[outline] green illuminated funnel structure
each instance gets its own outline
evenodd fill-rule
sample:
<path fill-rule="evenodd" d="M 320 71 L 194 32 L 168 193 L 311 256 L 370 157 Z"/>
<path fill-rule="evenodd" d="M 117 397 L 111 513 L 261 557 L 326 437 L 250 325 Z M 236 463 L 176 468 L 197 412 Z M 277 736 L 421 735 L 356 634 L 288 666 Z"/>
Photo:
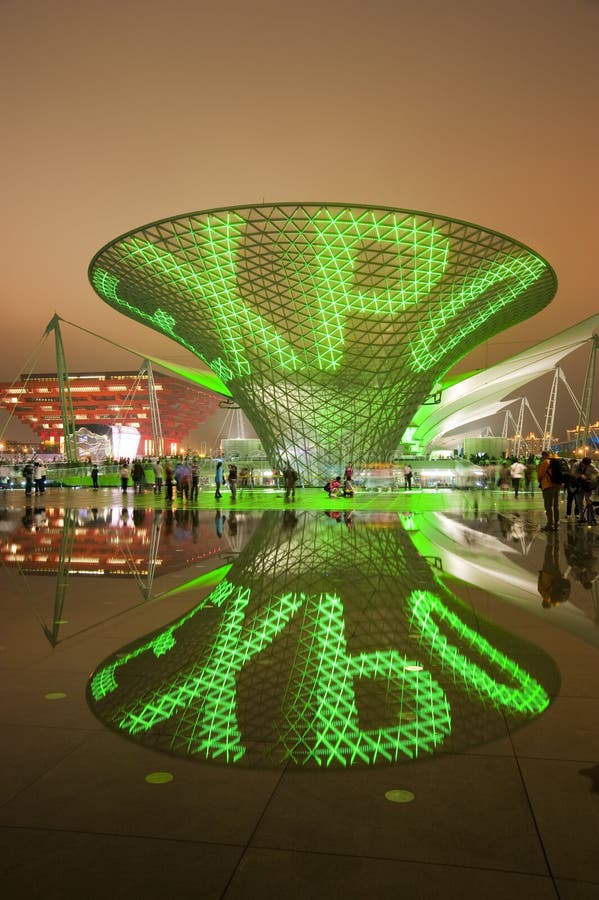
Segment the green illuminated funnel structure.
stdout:
<path fill-rule="evenodd" d="M 273 463 L 291 461 L 312 484 L 349 459 L 361 464 L 392 458 L 414 413 L 447 370 L 482 341 L 538 312 L 554 297 L 556 274 L 538 254 L 508 237 L 464 222 L 408 210 L 313 203 L 274 205 L 211 210 L 169 218 L 132 231 L 108 244 L 93 258 L 88 275 L 96 292 L 117 310 L 169 336 L 203 360 L 221 380 L 223 394 L 232 396 L 250 419 Z"/>
<path fill-rule="evenodd" d="M 289 510 L 266 512 L 253 536 L 216 588 L 177 621 L 113 654 L 91 675 L 87 698 L 95 714 L 110 727 L 145 746 L 198 760 L 230 764 L 261 765 L 266 757 L 271 763 L 321 767 L 388 764 L 414 759 L 442 748 L 451 753 L 504 735 L 507 721 L 515 729 L 544 711 L 551 702 L 539 674 L 554 667 L 541 653 L 479 618 L 440 582 L 396 517 L 365 513 L 329 515 Z M 514 656 L 533 658 L 537 671 L 529 673 Z"/>

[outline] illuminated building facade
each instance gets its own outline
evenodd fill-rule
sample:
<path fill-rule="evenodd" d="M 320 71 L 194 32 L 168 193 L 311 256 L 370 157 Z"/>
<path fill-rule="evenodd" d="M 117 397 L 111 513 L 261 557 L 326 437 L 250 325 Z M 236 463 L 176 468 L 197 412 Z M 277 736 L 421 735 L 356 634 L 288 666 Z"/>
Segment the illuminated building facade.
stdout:
<path fill-rule="evenodd" d="M 150 401 L 146 375 L 135 372 L 117 372 L 104 374 L 92 373 L 69 375 L 69 388 L 72 398 L 76 429 L 103 426 L 107 430 L 115 426 L 136 430 L 140 435 L 138 455 L 152 455 L 156 453 L 152 431 Z M 59 380 L 55 374 L 33 374 L 14 383 L 0 385 L 0 404 L 34 431 L 42 441 L 42 452 L 60 452 L 63 432 Z M 155 373 L 154 381 L 164 438 L 164 448 L 167 453 L 177 453 L 191 430 L 203 422 L 218 409 L 220 396 L 169 375 Z"/>
<path fill-rule="evenodd" d="M 97 293 L 116 310 L 171 337 L 207 363 L 220 380 L 222 393 L 233 397 L 250 420 L 273 464 L 290 461 L 314 484 L 350 459 L 363 465 L 392 458 L 415 414 L 444 374 L 479 343 L 541 310 L 555 296 L 556 280 L 553 270 L 536 252 L 505 236 L 462 221 L 408 210 L 325 204 L 286 204 L 211 210 L 166 219 L 120 236 L 98 252 L 90 264 L 89 277 Z"/>

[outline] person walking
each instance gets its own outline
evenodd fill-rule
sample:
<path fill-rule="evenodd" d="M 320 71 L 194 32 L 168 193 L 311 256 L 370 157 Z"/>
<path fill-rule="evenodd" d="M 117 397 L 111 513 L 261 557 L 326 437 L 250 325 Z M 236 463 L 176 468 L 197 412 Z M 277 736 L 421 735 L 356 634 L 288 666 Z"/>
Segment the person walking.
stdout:
<path fill-rule="evenodd" d="M 34 475 L 35 483 L 35 494 L 43 495 L 45 492 L 45 484 L 47 471 L 44 462 L 38 461 L 35 465 Z"/>
<path fill-rule="evenodd" d="M 572 513 L 572 507 L 574 507 L 575 518 L 580 520 L 582 510 L 581 506 L 582 494 L 580 487 L 579 477 L 581 465 L 581 461 L 572 458 L 570 465 L 570 476 L 566 488 L 566 513 L 565 517 L 568 521 Z"/>
<path fill-rule="evenodd" d="M 193 460 L 190 467 L 191 475 L 191 492 L 190 499 L 193 501 L 197 501 L 199 496 L 199 465 L 197 460 Z"/>
<path fill-rule="evenodd" d="M 224 484 L 225 479 L 223 471 L 223 465 L 222 460 L 218 460 L 216 465 L 215 476 L 215 499 L 221 499 L 222 495 L 221 492 L 221 488 Z"/>
<path fill-rule="evenodd" d="M 530 461 L 526 464 L 524 473 L 525 493 L 529 496 L 533 496 L 534 490 L 533 480 L 534 468 L 533 464 Z"/>
<path fill-rule="evenodd" d="M 173 498 L 173 472 L 172 465 L 170 460 L 166 460 L 164 469 L 165 479 L 165 489 L 166 495 L 165 497 L 166 501 L 172 502 Z"/>
<path fill-rule="evenodd" d="M 413 471 L 411 466 L 407 463 L 404 467 L 404 490 L 411 490 L 412 486 Z"/>
<path fill-rule="evenodd" d="M 132 476 L 134 489 L 134 493 L 143 493 L 143 484 L 145 477 L 144 467 L 140 459 L 136 458 L 134 461 L 132 468 Z"/>
<path fill-rule="evenodd" d="M 551 474 L 551 458 L 548 450 L 543 450 L 541 454 L 541 460 L 537 468 L 537 477 L 542 491 L 545 514 L 546 514 L 546 524 L 543 530 L 550 531 L 556 531 L 558 527 L 559 517 L 559 496 L 561 485 L 552 481 Z"/>
<path fill-rule="evenodd" d="M 128 465 L 125 461 L 122 465 L 120 469 L 121 489 L 123 494 L 126 494 L 128 489 L 128 483 L 130 475 L 130 470 Z"/>
<path fill-rule="evenodd" d="M 237 480 L 237 467 L 234 463 L 229 465 L 228 480 L 229 486 L 231 493 L 231 502 L 236 502 Z"/>
<path fill-rule="evenodd" d="M 154 466 L 155 479 L 154 490 L 155 494 L 161 494 L 164 474 L 163 466 L 159 457 Z"/>
<path fill-rule="evenodd" d="M 295 501 L 295 488 L 298 478 L 298 474 L 288 462 L 283 470 L 283 472 L 285 491 L 284 502 Z"/>
<path fill-rule="evenodd" d="M 176 483 L 178 499 L 189 499 L 190 479 L 191 475 L 189 467 L 185 461 L 180 461 L 176 464 L 174 476 Z"/>
<path fill-rule="evenodd" d="M 578 479 L 581 493 L 581 511 L 578 524 L 596 525 L 597 522 L 592 495 L 597 483 L 598 472 L 596 468 L 592 463 L 590 457 L 584 457 L 581 462 Z"/>
<path fill-rule="evenodd" d="M 510 470 L 510 475 L 515 499 L 518 499 L 519 491 L 522 479 L 525 473 L 525 467 L 521 461 L 517 460 L 512 463 Z"/>
<path fill-rule="evenodd" d="M 22 474 L 25 480 L 25 496 L 31 496 L 33 490 L 34 480 L 34 465 L 32 460 L 28 460 L 25 464 L 23 469 Z"/>

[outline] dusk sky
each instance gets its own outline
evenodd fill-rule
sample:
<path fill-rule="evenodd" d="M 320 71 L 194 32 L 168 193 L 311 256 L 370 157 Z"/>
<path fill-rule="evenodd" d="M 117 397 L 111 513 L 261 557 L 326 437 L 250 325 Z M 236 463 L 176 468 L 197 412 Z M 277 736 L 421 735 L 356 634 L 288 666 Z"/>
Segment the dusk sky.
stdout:
<path fill-rule="evenodd" d="M 556 269 L 559 285 L 556 299 L 534 318 L 502 333 L 469 357 L 460 370 L 492 364 L 598 312 L 599 3 L 592 0 L 361 0 L 304 0 L 294 3 L 283 0 L 170 0 L 0 0 L 0 52 L 2 112 L 2 217 L 0 250 L 2 305 L 1 381 L 11 381 L 24 370 L 54 313 L 142 352 L 192 364 L 194 358 L 174 343 L 118 314 L 101 301 L 87 281 L 87 266 L 96 251 L 119 234 L 159 218 L 215 207 L 266 202 L 322 201 L 404 207 L 464 219 L 507 234 L 536 249 Z M 140 364 L 134 357 L 64 326 L 63 334 L 70 371 L 134 369 Z M 563 366 L 574 390 L 580 390 L 588 351 Z M 37 371 L 53 370 L 53 344 L 48 340 L 35 365 Z M 570 408 L 559 417 L 575 425 L 575 414 Z M 545 400 L 537 400 L 536 414 L 542 421 Z"/>

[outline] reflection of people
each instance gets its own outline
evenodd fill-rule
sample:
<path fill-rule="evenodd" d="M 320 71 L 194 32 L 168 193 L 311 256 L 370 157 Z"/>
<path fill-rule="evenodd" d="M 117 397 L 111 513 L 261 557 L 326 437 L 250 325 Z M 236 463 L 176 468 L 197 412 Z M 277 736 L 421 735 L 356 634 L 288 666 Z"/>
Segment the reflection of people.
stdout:
<path fill-rule="evenodd" d="M 542 600 L 542 607 L 547 608 L 557 606 L 568 599 L 570 592 L 570 582 L 561 571 L 559 557 L 559 542 L 556 536 L 551 536 L 547 541 L 542 569 L 539 571 L 538 582 L 538 590 Z"/>
<path fill-rule="evenodd" d="M 134 526 L 136 527 L 140 527 L 143 525 L 146 513 L 146 510 L 142 507 L 136 507 L 133 511 L 132 517 Z"/>
<path fill-rule="evenodd" d="M 226 520 L 226 516 L 222 513 L 220 509 L 217 509 L 215 516 L 215 525 L 216 535 L 220 538 L 223 534 L 224 524 Z"/>
<path fill-rule="evenodd" d="M 290 532 L 295 528 L 298 522 L 296 512 L 292 509 L 286 508 L 283 513 L 283 529 Z"/>
<path fill-rule="evenodd" d="M 34 524 L 34 519 L 33 510 L 30 506 L 26 507 L 24 516 L 22 518 L 22 522 L 25 528 L 29 530 L 33 530 Z"/>
<path fill-rule="evenodd" d="M 231 536 L 235 536 L 237 533 L 237 517 L 236 512 L 232 510 L 229 514 L 228 523 L 229 532 Z"/>
<path fill-rule="evenodd" d="M 570 528 L 567 533 L 564 548 L 565 557 L 574 579 L 580 582 L 583 588 L 590 590 L 595 582 L 599 577 L 599 566 L 597 558 L 594 553 L 595 535 L 588 529 L 579 530 Z"/>

